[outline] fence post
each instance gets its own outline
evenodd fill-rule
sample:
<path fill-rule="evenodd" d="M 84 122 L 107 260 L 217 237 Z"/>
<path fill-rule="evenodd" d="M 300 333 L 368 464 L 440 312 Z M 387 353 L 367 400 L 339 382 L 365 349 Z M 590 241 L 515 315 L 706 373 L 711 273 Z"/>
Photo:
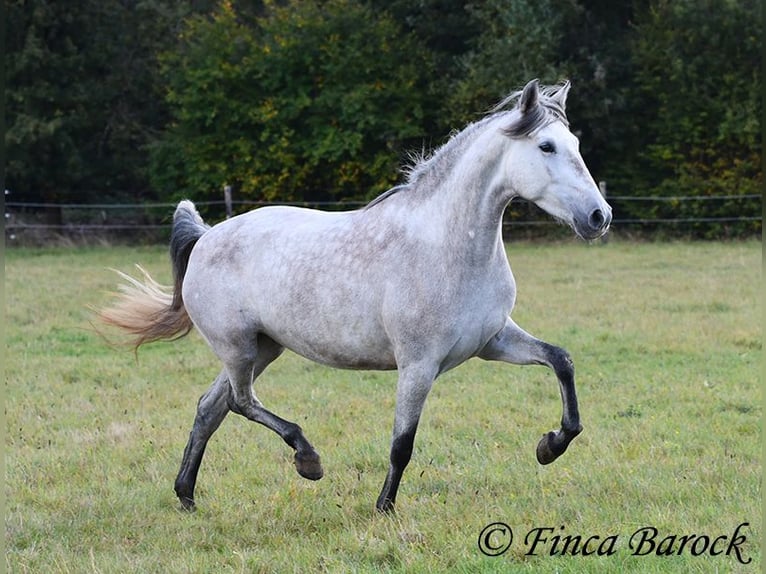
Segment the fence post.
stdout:
<path fill-rule="evenodd" d="M 3 224 L 4 228 L 4 232 L 6 230 L 11 222 L 12 215 L 6 209 L 5 205 L 7 196 L 11 195 L 11 191 L 5 188 L 3 202 L 4 220 Z M 16 235 L 12 232 L 8 234 L 8 240 L 16 240 Z"/>
<path fill-rule="evenodd" d="M 226 215 L 227 219 L 231 218 L 233 213 L 232 206 L 232 187 L 229 185 L 224 185 L 224 196 Z"/>
<path fill-rule="evenodd" d="M 602 196 L 606 201 L 607 197 L 607 182 L 603 180 L 598 183 L 599 190 Z M 601 238 L 601 243 L 607 243 L 609 239 L 609 230 Z"/>

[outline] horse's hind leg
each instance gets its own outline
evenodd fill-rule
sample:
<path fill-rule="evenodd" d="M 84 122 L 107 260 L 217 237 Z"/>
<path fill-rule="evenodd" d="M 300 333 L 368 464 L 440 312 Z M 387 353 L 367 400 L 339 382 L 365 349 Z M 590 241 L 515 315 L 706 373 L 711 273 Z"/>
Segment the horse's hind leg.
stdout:
<path fill-rule="evenodd" d="M 504 328 L 491 339 L 478 355 L 486 360 L 498 360 L 520 365 L 539 364 L 546 365 L 553 369 L 558 379 L 563 408 L 561 427 L 558 431 L 551 431 L 544 435 L 538 444 L 536 453 L 538 461 L 542 464 L 549 464 L 564 453 L 571 441 L 582 431 L 575 389 L 574 367 L 569 355 L 565 350 L 534 338 L 519 327 L 509 317 Z"/>
<path fill-rule="evenodd" d="M 229 412 L 230 388 L 228 378 L 224 369 L 217 377 L 208 391 L 200 398 L 194 423 L 184 454 L 180 470 L 175 482 L 175 491 L 183 507 L 187 510 L 195 510 L 194 493 L 198 473 L 208 441 Z"/>
<path fill-rule="evenodd" d="M 278 434 L 295 452 L 295 463 L 298 473 L 305 478 L 315 480 L 322 478 L 323 472 L 319 455 L 305 437 L 299 425 L 281 418 L 262 406 L 253 391 L 253 382 L 268 364 L 281 354 L 283 348 L 271 339 L 260 335 L 257 340 L 257 351 L 255 360 L 239 356 L 222 358 L 229 374 L 231 393 L 229 397 L 229 408 L 234 412 L 265 426 Z"/>
<path fill-rule="evenodd" d="M 242 406 L 242 414 L 251 420 L 263 425 L 277 433 L 289 446 L 295 450 L 294 460 L 297 472 L 304 478 L 312 480 L 320 480 L 323 475 L 320 456 L 305 437 L 300 426 L 290 421 L 284 420 L 259 404 Z"/>
<path fill-rule="evenodd" d="M 274 415 L 262 407 L 253 394 L 251 390 L 253 380 L 274 360 L 281 354 L 282 348 L 272 340 L 262 336 L 257 338 L 258 342 L 254 360 L 239 362 L 238 373 L 240 385 L 247 390 L 238 394 L 234 392 L 235 386 L 230 380 L 228 368 L 224 369 L 218 376 L 208 391 L 200 398 L 194 423 L 184 454 L 180 470 L 175 482 L 175 491 L 183 507 L 188 510 L 195 510 L 194 493 L 198 473 L 208 441 L 230 411 L 243 415 L 276 431 L 291 446 L 296 450 L 296 465 L 300 474 L 311 479 L 321 478 L 322 472 L 319 457 L 303 435 L 299 427 Z"/>

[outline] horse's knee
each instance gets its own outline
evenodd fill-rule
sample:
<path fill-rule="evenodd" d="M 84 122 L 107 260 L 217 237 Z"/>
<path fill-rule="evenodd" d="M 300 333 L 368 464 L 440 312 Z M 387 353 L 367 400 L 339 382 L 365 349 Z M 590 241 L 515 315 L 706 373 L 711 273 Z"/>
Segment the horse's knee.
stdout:
<path fill-rule="evenodd" d="M 548 361 L 559 379 L 564 380 L 574 380 L 574 363 L 569 353 L 563 348 L 548 344 L 547 345 L 547 349 Z"/>

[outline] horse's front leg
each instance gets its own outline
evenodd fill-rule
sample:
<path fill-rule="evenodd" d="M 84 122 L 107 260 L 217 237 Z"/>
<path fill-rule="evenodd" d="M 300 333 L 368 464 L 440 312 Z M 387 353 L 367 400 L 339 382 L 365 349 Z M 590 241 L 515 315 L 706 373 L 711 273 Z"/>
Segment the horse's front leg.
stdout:
<path fill-rule="evenodd" d="M 537 459 L 542 464 L 549 464 L 565 452 L 570 442 L 582 431 L 575 389 L 574 366 L 568 353 L 563 349 L 544 342 L 530 335 L 508 318 L 505 325 L 487 344 L 478 355 L 485 360 L 497 360 L 519 365 L 540 364 L 550 367 L 555 373 L 558 379 L 563 406 L 561 428 L 557 431 L 551 431 L 544 435 L 537 446 Z"/>
<path fill-rule="evenodd" d="M 415 436 L 425 401 L 435 379 L 437 370 L 435 366 L 430 365 L 412 365 L 399 369 L 395 417 L 390 454 L 390 465 L 384 484 L 376 503 L 377 511 L 389 513 L 394 511 L 396 496 L 403 473 L 410 460 L 412 454 Z"/>

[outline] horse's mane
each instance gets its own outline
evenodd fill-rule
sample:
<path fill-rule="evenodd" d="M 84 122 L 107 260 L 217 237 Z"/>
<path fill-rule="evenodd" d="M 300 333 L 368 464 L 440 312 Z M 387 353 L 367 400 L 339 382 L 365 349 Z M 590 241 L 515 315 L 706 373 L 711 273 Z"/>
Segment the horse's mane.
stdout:
<path fill-rule="evenodd" d="M 511 137 L 525 137 L 537 130 L 555 121 L 561 121 L 565 126 L 569 127 L 568 119 L 564 108 L 558 99 L 554 97 L 561 89 L 568 89 L 568 81 L 557 85 L 540 87 L 538 97 L 538 105 L 532 110 L 525 114 L 521 114 L 508 126 L 503 130 L 505 134 Z M 490 115 L 495 115 L 504 111 L 512 104 L 516 108 L 522 93 L 521 89 L 512 93 L 490 110 Z"/>
<path fill-rule="evenodd" d="M 393 195 L 414 185 L 422 175 L 428 171 L 439 158 L 450 154 L 456 143 L 486 123 L 501 115 L 508 115 L 517 110 L 523 90 L 519 90 L 511 93 L 488 111 L 483 118 L 469 125 L 459 132 L 453 132 L 448 141 L 429 154 L 424 152 L 410 154 L 410 164 L 403 169 L 406 179 L 405 183 L 396 186 L 384 192 L 367 204 L 366 209 L 378 204 Z M 526 113 L 517 115 L 512 122 L 502 130 L 504 134 L 512 138 L 526 137 L 535 131 L 555 121 L 562 121 L 568 128 L 569 124 L 564 107 L 555 96 L 561 89 L 568 89 L 569 82 L 550 86 L 540 86 L 538 96 L 538 105 Z"/>
<path fill-rule="evenodd" d="M 368 209 L 379 203 L 398 192 L 402 190 L 407 188 L 407 184 L 401 184 L 391 188 L 377 196 L 364 207 L 364 209 Z"/>

